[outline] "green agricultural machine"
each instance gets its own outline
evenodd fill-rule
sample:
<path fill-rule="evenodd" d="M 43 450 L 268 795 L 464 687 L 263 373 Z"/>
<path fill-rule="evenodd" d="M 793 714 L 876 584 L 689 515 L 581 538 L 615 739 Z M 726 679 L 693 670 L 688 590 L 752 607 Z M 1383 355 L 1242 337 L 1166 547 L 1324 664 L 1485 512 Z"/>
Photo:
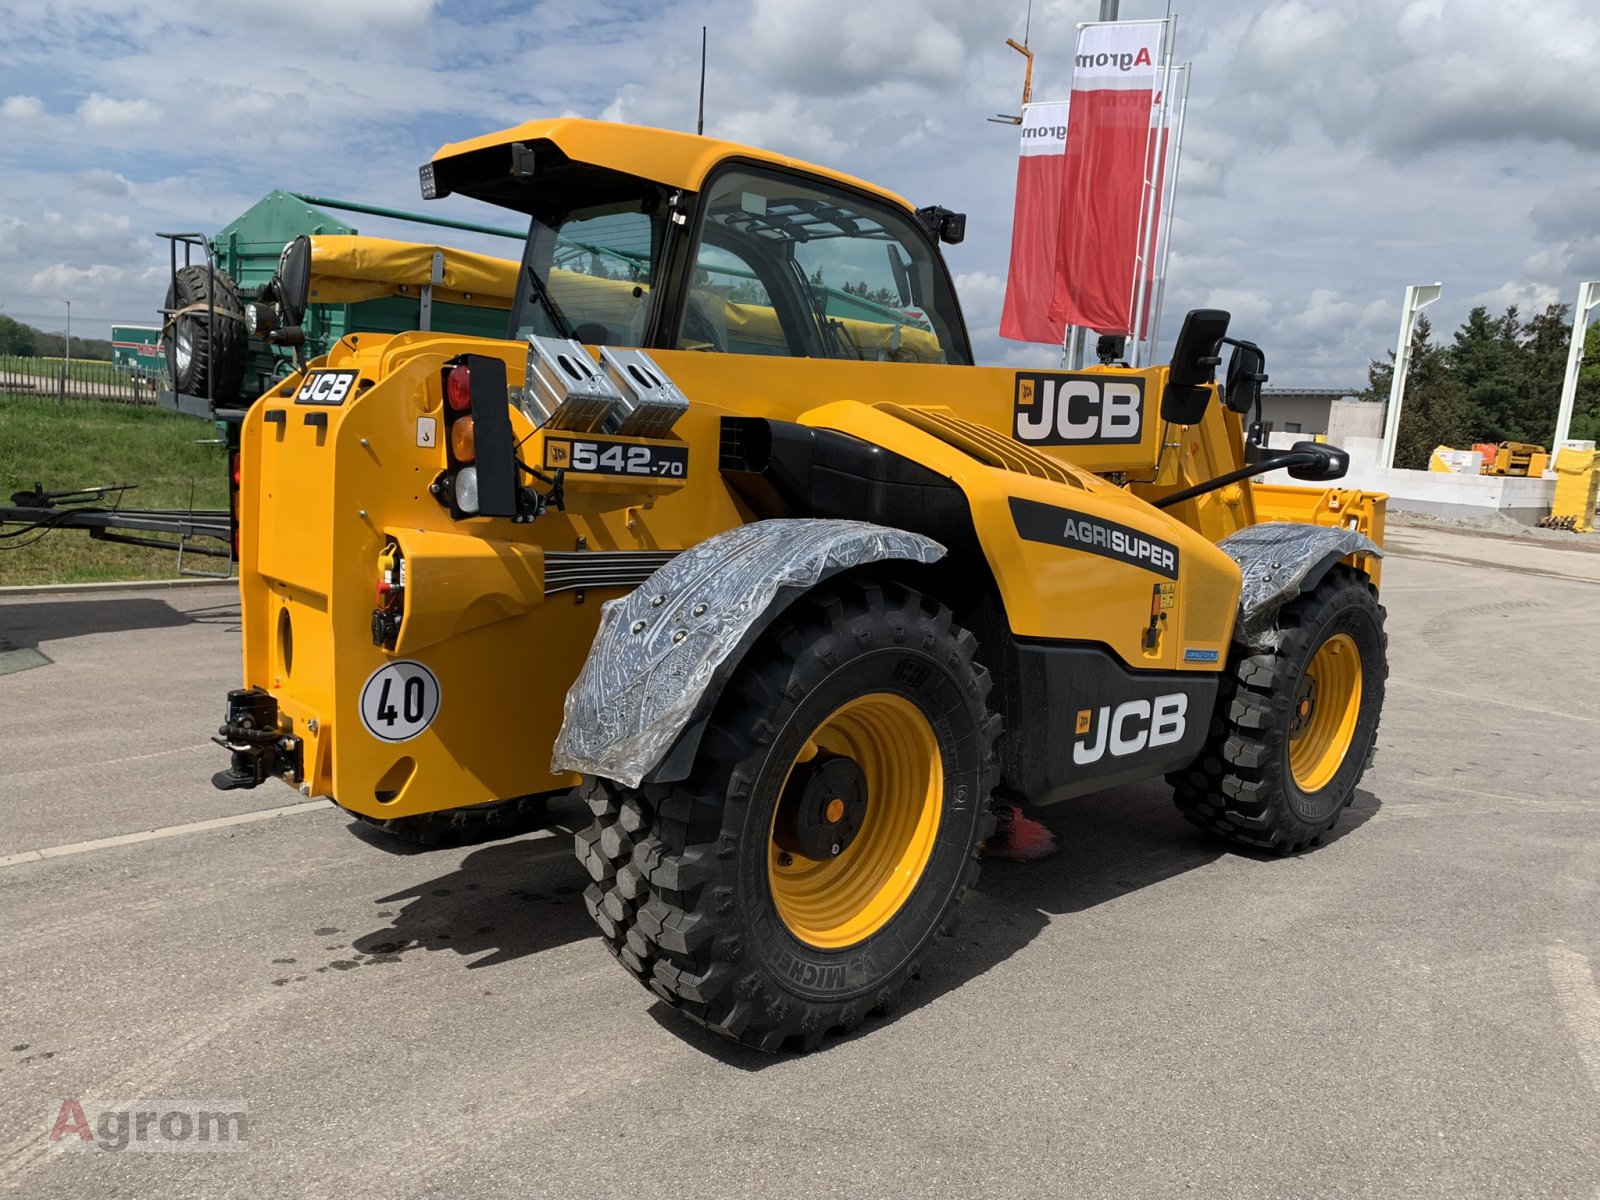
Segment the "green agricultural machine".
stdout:
<path fill-rule="evenodd" d="M 517 270 L 516 262 L 436 245 L 363 236 L 334 210 L 525 241 L 525 232 L 275 189 L 213 236 L 196 233 L 161 233 L 170 245 L 171 277 L 162 313 L 168 384 L 159 397 L 163 406 L 235 425 L 253 400 L 308 359 L 321 356 L 348 333 L 432 330 L 487 337 L 504 336 Z"/>

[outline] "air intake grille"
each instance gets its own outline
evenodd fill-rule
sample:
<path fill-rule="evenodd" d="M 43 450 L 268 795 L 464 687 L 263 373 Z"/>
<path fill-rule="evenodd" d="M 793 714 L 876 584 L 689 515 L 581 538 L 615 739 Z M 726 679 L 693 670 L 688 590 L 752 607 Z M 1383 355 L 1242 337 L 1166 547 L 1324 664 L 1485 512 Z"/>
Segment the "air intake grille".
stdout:
<path fill-rule="evenodd" d="M 676 556 L 677 551 L 599 551 L 553 552 L 547 551 L 544 556 L 545 568 L 545 594 L 581 589 L 622 588 L 632 589 L 640 585 L 657 570 Z"/>
<path fill-rule="evenodd" d="M 964 420 L 944 408 L 915 408 L 891 404 L 881 406 L 884 410 L 932 435 L 981 462 L 1000 469 L 1082 488 L 1084 484 L 1067 468 L 1055 460 L 988 427 Z"/>

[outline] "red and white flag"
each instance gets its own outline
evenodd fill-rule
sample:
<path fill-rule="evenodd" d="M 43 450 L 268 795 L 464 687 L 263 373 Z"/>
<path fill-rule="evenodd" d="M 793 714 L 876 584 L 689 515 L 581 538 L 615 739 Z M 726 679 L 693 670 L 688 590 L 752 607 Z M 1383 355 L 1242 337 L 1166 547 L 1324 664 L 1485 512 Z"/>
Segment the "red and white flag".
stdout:
<path fill-rule="evenodd" d="M 1064 161 L 1055 277 L 1048 314 L 1052 321 L 1112 333 L 1133 333 L 1136 308 L 1135 275 L 1144 254 L 1143 287 L 1149 288 L 1153 264 L 1148 261 L 1158 223 L 1166 138 L 1160 117 L 1160 52 L 1164 22 L 1093 24 L 1080 30 Z"/>
<path fill-rule="evenodd" d="M 999 335 L 1018 341 L 1060 344 L 1065 336 L 1065 322 L 1049 316 L 1055 284 L 1067 155 L 1068 101 L 1028 104 L 1023 109 L 1010 261 Z"/>

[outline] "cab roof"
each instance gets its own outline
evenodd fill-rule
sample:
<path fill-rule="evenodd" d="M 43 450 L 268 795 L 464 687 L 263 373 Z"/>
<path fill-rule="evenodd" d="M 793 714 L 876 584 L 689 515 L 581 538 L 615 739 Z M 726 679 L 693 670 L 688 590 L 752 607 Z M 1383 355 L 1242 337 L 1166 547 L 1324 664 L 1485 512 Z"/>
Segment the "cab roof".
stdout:
<path fill-rule="evenodd" d="M 568 158 L 689 191 L 699 191 L 713 168 L 727 159 L 740 159 L 798 171 L 872 194 L 912 213 L 912 206 L 901 196 L 853 176 L 776 153 L 723 140 L 669 130 L 578 118 L 539 120 L 441 147 L 430 161 L 435 164 L 499 146 L 547 141 Z"/>

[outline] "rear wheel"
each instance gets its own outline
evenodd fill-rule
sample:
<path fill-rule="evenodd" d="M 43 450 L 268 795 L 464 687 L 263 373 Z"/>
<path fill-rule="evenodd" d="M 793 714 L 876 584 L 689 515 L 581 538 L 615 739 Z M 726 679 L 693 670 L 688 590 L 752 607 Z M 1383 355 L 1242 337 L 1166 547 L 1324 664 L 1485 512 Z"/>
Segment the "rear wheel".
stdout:
<path fill-rule="evenodd" d="M 1193 823 L 1243 845 L 1288 855 L 1318 843 L 1353 800 L 1355 789 L 1374 753 L 1387 673 L 1384 613 L 1371 582 L 1350 568 L 1337 564 L 1315 588 L 1285 605 L 1278 619 L 1278 647 L 1265 653 L 1236 647 L 1224 675 L 1207 743 L 1194 765 L 1170 776 L 1179 810 Z"/>
<path fill-rule="evenodd" d="M 973 661 L 976 641 L 938 604 L 906 588 L 836 584 L 800 600 L 759 640 L 732 676 L 709 726 L 689 779 L 631 790 L 594 778 L 582 790 L 596 821 L 577 837 L 577 852 L 594 880 L 585 898 L 611 952 L 640 982 L 705 1026 L 761 1049 L 814 1048 L 831 1032 L 851 1029 L 871 1012 L 891 1009 L 936 937 L 952 929 L 956 907 L 977 878 L 977 850 L 993 828 L 988 801 L 998 775 L 994 749 L 1000 719 L 987 709 L 988 673 Z"/>

